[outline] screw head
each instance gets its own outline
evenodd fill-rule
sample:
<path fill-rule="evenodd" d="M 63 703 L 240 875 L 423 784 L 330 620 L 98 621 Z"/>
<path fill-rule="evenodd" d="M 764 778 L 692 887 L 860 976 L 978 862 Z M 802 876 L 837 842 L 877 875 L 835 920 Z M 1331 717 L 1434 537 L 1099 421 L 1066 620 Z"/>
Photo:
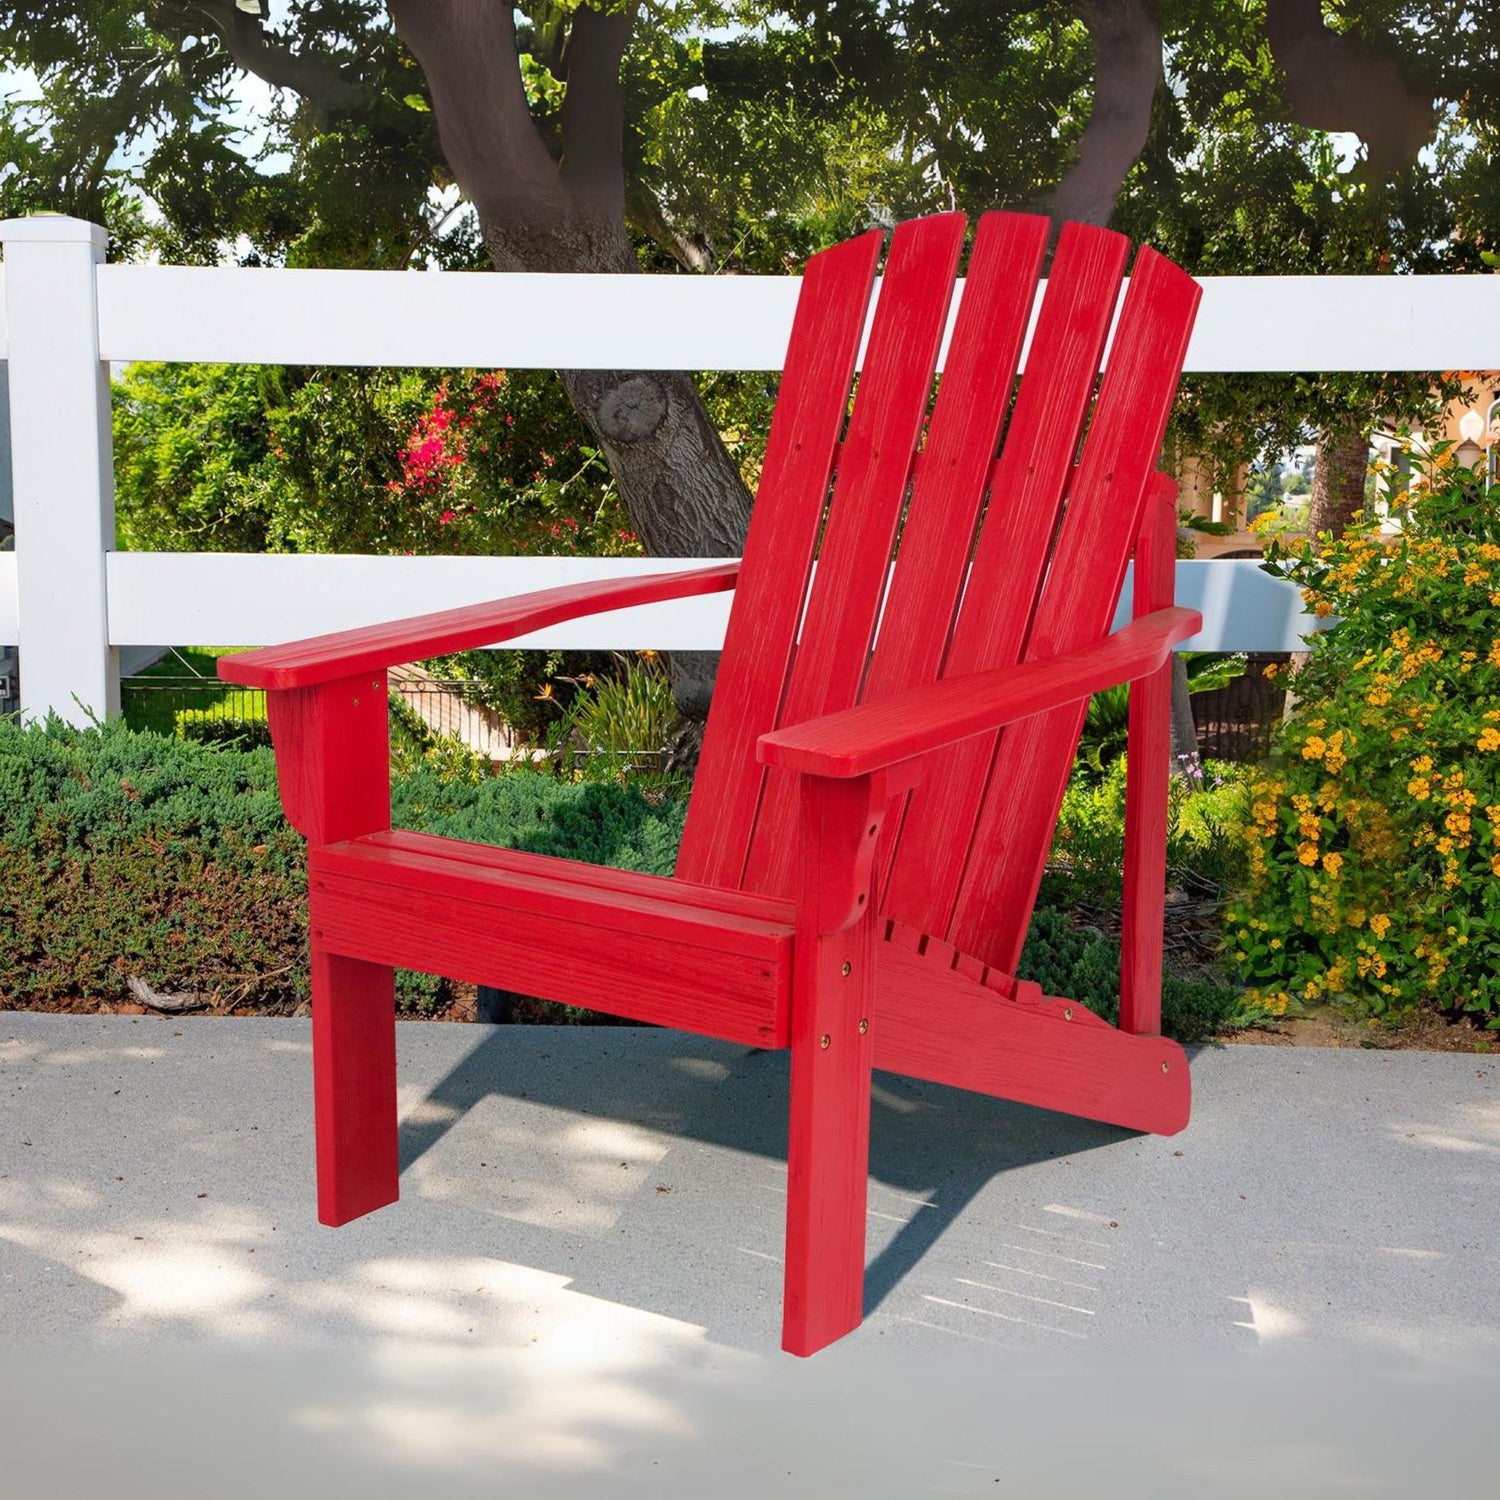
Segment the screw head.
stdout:
<path fill-rule="evenodd" d="M 861 1035 L 867 1034 L 869 1030 L 869 1022 L 867 1018 L 861 1018 L 858 1024 L 858 1030 Z"/>
<path fill-rule="evenodd" d="M 1161 1064 L 1161 1071 L 1165 1074 L 1169 1073 L 1170 1065 L 1167 1060 L 1163 1060 Z"/>
<path fill-rule="evenodd" d="M 1065 1021 L 1072 1021 L 1074 1013 L 1072 1007 L 1066 1007 L 1063 1013 Z"/>
<path fill-rule="evenodd" d="M 828 1034 L 823 1034 L 820 1039 L 820 1047 L 825 1050 L 829 1049 L 831 1042 L 831 1036 Z"/>
<path fill-rule="evenodd" d="M 841 967 L 841 973 L 843 977 L 848 977 L 852 970 L 852 964 L 848 961 L 844 961 Z"/>

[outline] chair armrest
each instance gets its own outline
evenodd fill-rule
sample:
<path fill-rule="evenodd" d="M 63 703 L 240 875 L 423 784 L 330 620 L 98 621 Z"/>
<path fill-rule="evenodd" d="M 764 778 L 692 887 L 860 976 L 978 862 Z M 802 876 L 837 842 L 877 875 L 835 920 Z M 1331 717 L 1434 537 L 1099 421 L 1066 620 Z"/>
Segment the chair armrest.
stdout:
<path fill-rule="evenodd" d="M 736 560 L 706 568 L 561 586 L 483 604 L 459 608 L 253 650 L 218 659 L 219 676 L 224 680 L 252 687 L 281 689 L 305 687 L 434 656 L 495 644 L 563 621 L 618 609 L 733 589 L 740 565 Z"/>
<path fill-rule="evenodd" d="M 759 761 L 806 774 L 834 778 L 858 777 L 886 769 L 974 735 L 1087 698 L 1097 691 L 1147 675 L 1166 661 L 1173 645 L 1201 629 L 1201 615 L 1195 610 L 1174 606 L 1145 615 L 1087 649 L 1010 667 L 948 679 L 918 689 L 765 734 L 757 742 Z"/>

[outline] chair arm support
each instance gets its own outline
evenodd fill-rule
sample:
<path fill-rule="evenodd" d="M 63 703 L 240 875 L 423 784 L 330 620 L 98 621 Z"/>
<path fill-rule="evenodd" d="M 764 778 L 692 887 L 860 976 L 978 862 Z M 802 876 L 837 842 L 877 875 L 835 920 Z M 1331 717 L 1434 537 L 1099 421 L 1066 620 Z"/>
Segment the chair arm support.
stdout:
<path fill-rule="evenodd" d="M 1146 615 L 1086 649 L 1010 667 L 954 678 L 765 734 L 757 742 L 760 762 L 811 775 L 842 779 L 888 769 L 974 735 L 1087 698 L 1097 691 L 1145 676 L 1164 663 L 1174 645 L 1200 630 L 1202 622 L 1198 611 L 1173 606 Z"/>
<path fill-rule="evenodd" d="M 281 689 L 308 687 L 433 656 L 495 644 L 560 622 L 618 609 L 729 590 L 735 586 L 740 563 L 734 561 L 706 568 L 561 586 L 504 599 L 306 639 L 219 658 L 220 678 L 250 687 Z"/>

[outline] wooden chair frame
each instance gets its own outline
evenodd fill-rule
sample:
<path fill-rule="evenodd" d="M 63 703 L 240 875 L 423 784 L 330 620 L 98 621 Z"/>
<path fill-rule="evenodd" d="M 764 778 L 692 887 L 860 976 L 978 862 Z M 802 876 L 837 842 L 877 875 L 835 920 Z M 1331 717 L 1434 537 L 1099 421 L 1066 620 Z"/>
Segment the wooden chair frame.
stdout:
<path fill-rule="evenodd" d="M 809 1355 L 861 1321 L 871 1070 L 875 1067 L 1167 1135 L 1186 1125 L 1191 1089 L 1182 1049 L 1159 1037 L 1172 648 L 1202 627 L 1196 612 L 1174 606 L 1175 485 L 1152 471 L 1197 299 L 1196 285 L 1150 251 L 1139 257 L 1080 464 L 1073 461 L 1124 264 L 1124 242 L 1102 230 L 1066 230 L 1001 458 L 995 461 L 1046 233 L 1045 221 L 996 214 L 983 221 L 937 407 L 921 434 L 964 228 L 948 214 L 897 230 L 853 417 L 844 431 L 847 394 L 881 240 L 869 234 L 814 259 L 805 285 L 744 564 L 573 586 L 223 658 L 221 676 L 266 690 L 286 815 L 308 838 L 319 1219 L 339 1225 L 398 1197 L 393 968 L 424 968 L 757 1046 L 792 1049 L 783 1347 Z M 716 791 L 692 810 L 676 879 L 665 880 L 391 830 L 386 672 L 399 664 L 504 641 L 583 615 L 737 588 L 716 709 L 698 775 Z M 1131 685 L 1120 1021 L 1118 1028 L 1013 973 L 1088 696 L 1124 681 Z M 984 492 L 1022 495 L 1011 570 L 971 545 Z M 1135 557 L 1132 623 L 1105 634 L 1129 553 Z M 835 465 L 834 499 L 811 605 L 805 605 L 811 559 Z M 909 486 L 912 496 L 894 583 L 885 574 Z M 942 922 L 909 917 L 941 887 Z"/>

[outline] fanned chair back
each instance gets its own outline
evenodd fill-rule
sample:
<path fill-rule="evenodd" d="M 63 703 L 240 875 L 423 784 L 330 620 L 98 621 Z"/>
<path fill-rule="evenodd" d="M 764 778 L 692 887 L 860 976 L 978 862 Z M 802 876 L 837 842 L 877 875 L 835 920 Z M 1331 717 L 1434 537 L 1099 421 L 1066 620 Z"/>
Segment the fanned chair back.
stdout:
<path fill-rule="evenodd" d="M 790 895 L 795 872 L 796 776 L 756 764 L 755 743 L 762 733 L 935 681 L 1081 648 L 1108 633 L 1153 475 L 1199 294 L 1195 281 L 1149 248 L 1137 254 L 1101 381 L 1098 374 L 1120 299 L 1128 245 L 1123 236 L 1091 226 L 1065 225 L 1034 317 L 1048 222 L 1038 217 L 995 212 L 980 221 L 935 403 L 931 392 L 967 225 L 958 213 L 905 222 L 892 237 L 851 414 L 848 402 L 883 236 L 874 231 L 813 257 L 804 279 L 678 866 L 683 879 L 776 895 Z M 1014 972 L 1086 710 L 1081 704 L 954 747 L 932 764 L 884 843 L 882 914 L 905 930 L 948 943 L 977 962 Z M 1026 374 L 1016 378 L 1029 327 Z"/>

